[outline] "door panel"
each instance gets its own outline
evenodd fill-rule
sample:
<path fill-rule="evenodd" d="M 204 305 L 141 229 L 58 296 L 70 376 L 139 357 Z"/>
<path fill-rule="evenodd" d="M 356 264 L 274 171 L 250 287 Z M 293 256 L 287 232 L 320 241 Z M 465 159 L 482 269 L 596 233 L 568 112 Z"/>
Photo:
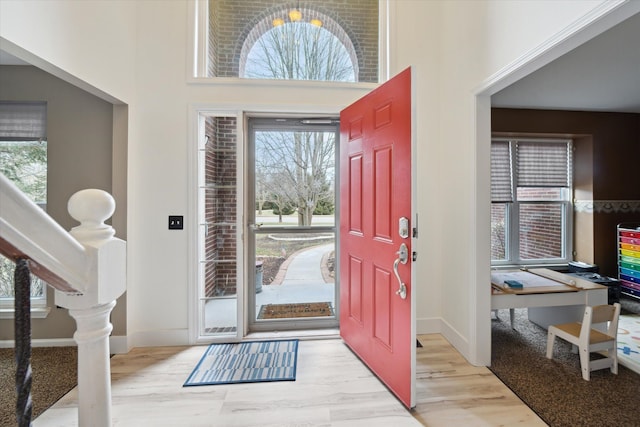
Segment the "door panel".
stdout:
<path fill-rule="evenodd" d="M 374 204 L 375 208 L 373 211 L 375 222 L 374 234 L 376 238 L 383 239 L 389 241 L 393 240 L 391 235 L 392 229 L 391 224 L 392 220 L 391 203 L 391 194 L 393 181 L 392 148 L 390 145 L 374 151 Z"/>
<path fill-rule="evenodd" d="M 415 331 L 414 294 L 411 281 L 411 260 L 397 261 L 400 245 L 404 243 L 407 248 L 407 255 L 411 253 L 411 237 L 399 235 L 399 218 L 412 218 L 411 161 L 412 142 L 411 125 L 411 70 L 407 69 L 377 89 L 343 110 L 341 114 L 340 187 L 341 212 L 340 235 L 341 278 L 340 293 L 340 329 L 343 340 L 407 407 L 415 406 Z M 406 299 L 399 292 L 401 282 L 406 286 Z"/>
<path fill-rule="evenodd" d="M 350 319 L 360 324 L 362 323 L 362 314 L 363 310 L 362 305 L 362 279 L 363 275 L 362 270 L 363 261 L 351 256 L 349 267 L 349 280 L 348 285 L 350 288 L 348 294 L 348 298 L 349 298 L 347 306 L 349 310 L 348 314 Z"/>
<path fill-rule="evenodd" d="M 381 343 L 390 349 L 392 347 L 391 338 L 391 310 L 393 286 L 391 280 L 393 274 L 384 268 L 376 267 L 374 293 L 374 301 L 375 311 L 378 315 L 374 317 L 374 337 L 378 339 Z"/>

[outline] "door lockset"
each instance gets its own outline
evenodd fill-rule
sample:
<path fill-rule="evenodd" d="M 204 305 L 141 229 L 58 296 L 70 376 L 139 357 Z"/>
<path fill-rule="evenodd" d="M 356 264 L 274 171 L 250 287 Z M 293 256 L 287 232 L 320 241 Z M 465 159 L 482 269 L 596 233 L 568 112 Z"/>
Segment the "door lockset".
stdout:
<path fill-rule="evenodd" d="M 408 238 L 409 236 L 409 219 L 405 217 L 401 217 L 399 220 L 399 230 L 398 230 L 400 238 Z"/>
<path fill-rule="evenodd" d="M 398 281 L 399 287 L 396 293 L 402 299 L 406 299 L 407 295 L 407 289 L 405 284 L 402 280 L 399 273 L 398 267 L 400 263 L 405 264 L 407 263 L 409 254 L 408 249 L 405 243 L 402 243 L 397 253 L 398 257 L 394 262 L 393 266 L 393 270 Z"/>

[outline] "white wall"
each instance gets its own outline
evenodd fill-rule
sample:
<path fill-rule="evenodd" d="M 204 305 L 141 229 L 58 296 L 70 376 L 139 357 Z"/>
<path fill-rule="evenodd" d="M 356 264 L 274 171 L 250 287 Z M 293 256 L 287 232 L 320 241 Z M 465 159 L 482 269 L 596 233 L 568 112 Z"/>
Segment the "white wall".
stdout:
<path fill-rule="evenodd" d="M 112 102 L 128 102 L 135 91 L 134 80 L 136 19 L 136 2 L 125 0 L 82 0 L 35 0 L 31 1 L 13 0 L 1 0 L 0 5 L 0 47 L 9 52 L 63 78 L 79 85 L 85 89 Z"/>
<path fill-rule="evenodd" d="M 330 89 L 321 84 L 303 82 L 295 86 L 249 82 L 188 83 L 189 2 L 185 1 L 137 1 L 123 32 L 116 31 L 123 11 L 131 9 L 133 2 L 106 2 L 40 1 L 47 9 L 36 13 L 37 23 L 52 33 L 53 42 L 12 21 L 16 16 L 25 20 L 34 2 L 0 1 L 0 35 L 129 103 L 128 246 L 128 330 L 131 345 L 180 344 L 188 343 L 188 275 L 192 260 L 188 260 L 188 232 L 167 231 L 167 216 L 189 214 L 189 136 L 194 124 L 189 122 L 189 111 L 193 104 L 252 110 L 312 111 L 337 112 L 369 88 Z M 557 34 L 576 32 L 571 25 L 593 12 L 596 17 L 608 12 L 597 8 L 618 3 L 597 0 L 553 1 L 437 1 L 390 0 L 391 76 L 409 65 L 415 66 L 416 86 L 420 236 L 418 243 L 418 332 L 441 332 L 473 363 L 488 364 L 489 316 L 489 281 L 488 100 L 485 96 L 480 138 L 476 135 L 477 123 L 476 91 L 489 83 L 503 80 L 491 78 L 541 48 Z M 97 18 L 96 11 L 106 12 L 89 32 L 84 13 Z M 77 27 L 53 25 L 46 16 L 54 16 L 56 22 L 79 21 Z M 129 70 L 135 49 L 135 78 L 133 85 L 123 67 Z M 99 38 L 97 43 L 77 41 L 91 32 Z M 117 50 L 126 44 L 124 55 Z M 60 44 L 72 40 L 71 46 Z"/>
<path fill-rule="evenodd" d="M 188 252 L 188 229 L 193 226 L 188 206 L 189 186 L 189 129 L 196 125 L 189 122 L 189 111 L 194 105 L 234 110 L 261 111 L 269 110 L 294 113 L 305 110 L 335 113 L 367 91 L 347 84 L 343 90 L 329 89 L 325 83 L 301 82 L 293 87 L 286 82 L 187 83 L 188 53 L 185 49 L 188 35 L 188 7 L 184 1 L 162 2 L 162 7 L 150 2 L 139 2 L 139 45 L 137 117 L 134 123 L 137 143 L 130 146 L 129 161 L 132 166 L 129 177 L 130 224 L 128 229 L 129 249 L 135 262 L 129 265 L 131 284 L 128 292 L 129 312 L 129 329 L 137 343 L 151 344 L 170 343 L 177 339 L 186 340 L 189 317 L 188 282 L 190 269 L 195 267 L 195 260 L 188 260 L 185 256 Z M 167 215 L 185 215 L 185 231 L 167 230 Z"/>
<path fill-rule="evenodd" d="M 442 5 L 440 32 L 439 81 L 440 95 L 433 107 L 438 113 L 438 128 L 432 132 L 426 130 L 438 147 L 439 172 L 429 172 L 419 181 L 436 180 L 447 185 L 441 185 L 436 205 L 439 211 L 438 235 L 434 239 L 424 242 L 432 251 L 439 250 L 444 256 L 437 267 L 435 276 L 441 285 L 440 314 L 443 320 L 443 333 L 472 363 L 486 364 L 490 363 L 489 224 L 489 98 L 476 99 L 477 91 L 489 82 L 499 85 L 494 76 L 538 58 L 541 52 L 557 48 L 557 34 L 571 35 L 594 16 L 605 14 L 609 10 L 599 10 L 600 6 L 613 7 L 614 2 L 588 1 L 556 1 L 552 2 L 532 1 L 499 1 L 479 2 L 446 0 Z M 407 9 L 408 18 L 412 1 L 403 2 Z M 428 97 L 424 94 L 418 94 L 421 105 Z M 492 88 L 484 91 L 490 96 Z"/>

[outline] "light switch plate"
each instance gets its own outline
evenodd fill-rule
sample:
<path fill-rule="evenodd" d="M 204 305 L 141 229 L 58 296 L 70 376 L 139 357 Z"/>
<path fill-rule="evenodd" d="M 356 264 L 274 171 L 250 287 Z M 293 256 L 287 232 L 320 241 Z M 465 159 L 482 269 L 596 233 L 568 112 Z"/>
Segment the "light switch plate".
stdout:
<path fill-rule="evenodd" d="M 170 216 L 169 217 L 168 224 L 168 228 L 171 230 L 182 230 L 184 225 L 183 216 L 180 216 L 172 215 Z"/>

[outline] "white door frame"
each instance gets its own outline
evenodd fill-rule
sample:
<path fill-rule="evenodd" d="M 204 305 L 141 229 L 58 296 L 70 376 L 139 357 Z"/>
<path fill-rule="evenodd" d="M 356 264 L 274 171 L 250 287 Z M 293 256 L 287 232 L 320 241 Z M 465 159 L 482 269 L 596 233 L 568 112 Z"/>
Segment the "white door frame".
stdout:
<path fill-rule="evenodd" d="M 190 345 L 209 343 L 219 341 L 229 341 L 231 337 L 227 335 L 219 338 L 200 335 L 201 316 L 199 298 L 199 270 L 198 266 L 199 246 L 198 226 L 199 210 L 198 176 L 199 170 L 198 150 L 200 139 L 204 134 L 204 118 L 208 116 L 216 116 L 237 117 L 237 139 L 241 142 L 237 155 L 237 211 L 238 249 L 238 265 L 244 266 L 238 269 L 237 286 L 238 309 L 237 314 L 237 333 L 234 339 L 240 341 L 248 334 L 245 316 L 247 305 L 245 281 L 249 280 L 246 267 L 247 246 L 244 242 L 244 231 L 249 226 L 245 213 L 246 207 L 244 201 L 247 194 L 247 171 L 245 167 L 245 161 L 247 145 L 246 136 L 246 116 L 274 116 L 321 115 L 337 117 L 343 106 L 339 105 L 310 106 L 290 105 L 277 105 L 263 106 L 247 105 L 240 108 L 236 105 L 210 104 L 190 104 L 188 116 L 189 124 L 188 145 L 188 203 L 185 221 L 185 229 L 188 234 L 187 242 L 188 276 L 188 336 Z M 365 87 L 354 92 L 364 94 L 370 91 L 372 87 Z"/>

